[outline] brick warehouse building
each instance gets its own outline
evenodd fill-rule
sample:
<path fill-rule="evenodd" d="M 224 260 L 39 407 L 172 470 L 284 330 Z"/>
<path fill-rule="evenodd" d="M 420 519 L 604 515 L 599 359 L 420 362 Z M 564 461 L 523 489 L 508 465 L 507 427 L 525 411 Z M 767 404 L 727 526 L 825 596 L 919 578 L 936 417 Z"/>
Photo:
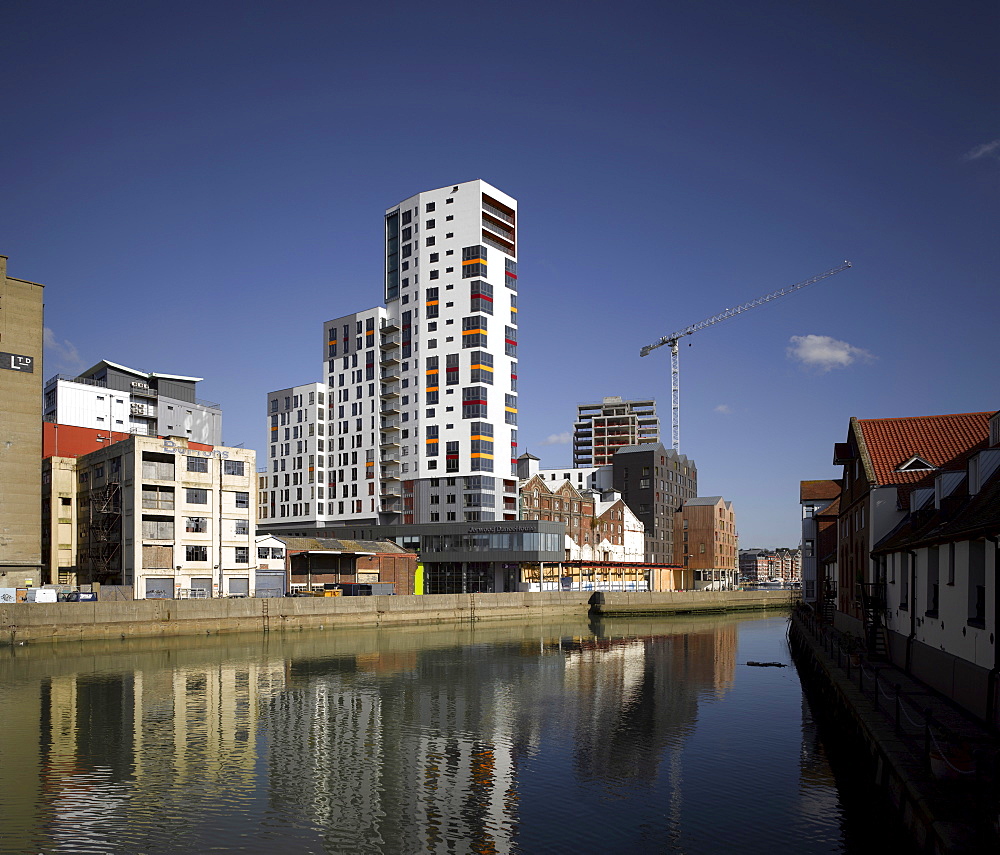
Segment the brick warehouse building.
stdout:
<path fill-rule="evenodd" d="M 394 593 L 398 595 L 413 595 L 417 568 L 417 555 L 389 541 L 362 541 L 328 538 L 296 537 L 278 537 L 285 544 L 287 565 L 291 591 L 336 585 L 389 583 L 394 585 Z"/>

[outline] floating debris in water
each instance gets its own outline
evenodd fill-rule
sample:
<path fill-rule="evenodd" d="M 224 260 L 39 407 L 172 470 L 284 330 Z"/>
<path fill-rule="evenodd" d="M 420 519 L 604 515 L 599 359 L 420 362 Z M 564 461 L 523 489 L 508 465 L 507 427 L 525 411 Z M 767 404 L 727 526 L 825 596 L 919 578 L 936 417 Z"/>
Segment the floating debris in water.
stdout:
<path fill-rule="evenodd" d="M 786 663 L 774 662 L 763 662 L 749 661 L 746 663 L 748 666 L 765 667 L 788 667 Z"/>

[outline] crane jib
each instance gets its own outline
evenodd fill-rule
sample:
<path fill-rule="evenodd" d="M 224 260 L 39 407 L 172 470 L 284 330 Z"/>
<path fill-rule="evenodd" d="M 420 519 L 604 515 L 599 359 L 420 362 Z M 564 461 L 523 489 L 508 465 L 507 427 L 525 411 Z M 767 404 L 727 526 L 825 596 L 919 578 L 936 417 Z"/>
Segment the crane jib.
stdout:
<path fill-rule="evenodd" d="M 641 348 L 640 357 L 646 356 L 653 350 L 664 345 L 671 345 L 671 362 L 672 434 L 672 444 L 675 451 L 679 450 L 679 373 L 677 345 L 679 339 L 778 298 L 787 295 L 852 267 L 851 262 L 845 260 L 841 265 L 811 278 L 763 296 L 739 306 L 727 309 L 720 313 L 662 338 L 655 343 Z"/>

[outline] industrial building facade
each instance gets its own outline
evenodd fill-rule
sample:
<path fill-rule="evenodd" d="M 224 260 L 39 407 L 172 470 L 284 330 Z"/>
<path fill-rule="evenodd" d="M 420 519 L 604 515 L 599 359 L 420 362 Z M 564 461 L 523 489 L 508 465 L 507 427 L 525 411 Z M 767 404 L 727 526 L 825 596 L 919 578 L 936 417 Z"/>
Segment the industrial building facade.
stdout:
<path fill-rule="evenodd" d="M 7 276 L 7 256 L 0 256 L 0 586 L 0 588 L 17 588 L 39 585 L 41 572 L 41 462 L 42 434 L 39 407 L 42 382 L 43 331 L 43 285 Z"/>
<path fill-rule="evenodd" d="M 253 493 L 256 484 L 255 451 L 192 443 L 181 437 L 148 437 L 131 435 L 76 457 L 71 467 L 66 456 L 51 459 L 52 469 L 75 469 L 75 491 L 68 497 L 58 493 L 50 497 L 68 512 L 72 506 L 77 583 L 98 583 L 131 587 L 134 599 L 188 597 L 253 596 L 257 591 L 256 505 Z M 62 475 L 59 486 L 66 487 L 66 478 Z"/>

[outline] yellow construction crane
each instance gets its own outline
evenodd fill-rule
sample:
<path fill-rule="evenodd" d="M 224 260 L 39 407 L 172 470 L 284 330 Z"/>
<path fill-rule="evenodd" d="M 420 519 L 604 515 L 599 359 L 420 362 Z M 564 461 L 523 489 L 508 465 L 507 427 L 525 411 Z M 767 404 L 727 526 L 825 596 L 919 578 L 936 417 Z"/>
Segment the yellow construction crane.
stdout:
<path fill-rule="evenodd" d="M 640 352 L 642 358 L 660 346 L 669 345 L 671 349 L 671 418 L 672 446 L 675 451 L 679 451 L 679 367 L 678 344 L 679 339 L 764 304 L 818 282 L 852 267 L 850 261 L 844 261 L 841 265 L 809 279 L 771 293 L 736 307 L 727 309 L 716 315 L 661 338 L 656 342 L 642 348 Z"/>

